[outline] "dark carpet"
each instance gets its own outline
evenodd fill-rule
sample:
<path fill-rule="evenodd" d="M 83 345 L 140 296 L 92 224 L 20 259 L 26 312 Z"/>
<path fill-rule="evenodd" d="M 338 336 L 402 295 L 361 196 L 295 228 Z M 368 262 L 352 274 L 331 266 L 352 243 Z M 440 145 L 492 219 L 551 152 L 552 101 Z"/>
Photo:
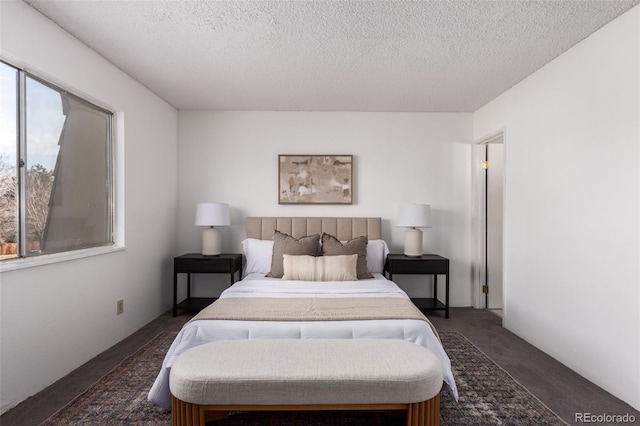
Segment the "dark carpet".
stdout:
<path fill-rule="evenodd" d="M 450 358 L 459 393 L 459 401 L 455 403 L 444 389 L 441 394 L 441 425 L 565 425 L 567 424 L 458 332 L 441 332 L 440 337 Z M 164 332 L 136 352 L 91 386 L 82 394 L 46 420 L 42 425 L 171 425 L 171 413 L 147 402 L 147 394 L 161 366 L 164 356 L 175 336 L 176 332 Z M 405 425 L 403 415 L 396 412 L 345 411 L 333 412 L 275 412 L 233 413 L 228 419 L 211 422 L 210 426 L 318 426 L 322 425 L 345 426 L 382 426 Z"/>

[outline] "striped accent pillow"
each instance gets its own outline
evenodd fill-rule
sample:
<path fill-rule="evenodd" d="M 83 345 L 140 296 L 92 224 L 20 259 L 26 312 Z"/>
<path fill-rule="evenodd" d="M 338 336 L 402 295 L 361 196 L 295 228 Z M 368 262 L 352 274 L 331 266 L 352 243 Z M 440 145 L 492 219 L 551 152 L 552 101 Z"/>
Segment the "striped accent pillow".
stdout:
<path fill-rule="evenodd" d="M 283 257 L 283 267 L 284 271 L 283 280 L 322 281 L 357 281 L 357 275 L 356 270 L 358 254 L 331 256 L 321 256 L 317 257 L 305 255 L 285 255 Z"/>

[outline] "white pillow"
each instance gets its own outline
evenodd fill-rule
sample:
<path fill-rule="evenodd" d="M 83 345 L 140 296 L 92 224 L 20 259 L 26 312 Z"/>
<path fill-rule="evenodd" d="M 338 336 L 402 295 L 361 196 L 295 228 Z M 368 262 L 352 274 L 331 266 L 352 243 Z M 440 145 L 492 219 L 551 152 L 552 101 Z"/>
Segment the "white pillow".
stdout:
<path fill-rule="evenodd" d="M 385 241 L 381 239 L 377 240 L 369 240 L 367 246 L 367 271 L 371 273 L 378 273 L 382 274 L 384 269 L 384 265 L 389 251 L 388 247 Z"/>
<path fill-rule="evenodd" d="M 242 245 L 243 253 L 245 257 L 245 261 L 243 269 L 243 276 L 254 273 L 266 274 L 270 272 L 273 252 L 273 240 L 262 240 L 249 238 L 242 241 Z"/>
<path fill-rule="evenodd" d="M 356 269 L 358 254 L 346 255 L 324 256 L 293 255 L 283 254 L 283 266 L 284 274 L 282 278 L 284 280 L 321 281 L 355 281 L 358 279 Z"/>
<path fill-rule="evenodd" d="M 263 240 L 248 238 L 242 242 L 243 253 L 245 256 L 245 261 L 243 269 L 243 276 L 254 273 L 266 274 L 270 272 L 273 253 L 273 240 Z M 378 273 L 382 274 L 387 255 L 389 254 L 389 250 L 385 240 L 369 240 L 367 246 L 367 271 L 371 273 Z"/>

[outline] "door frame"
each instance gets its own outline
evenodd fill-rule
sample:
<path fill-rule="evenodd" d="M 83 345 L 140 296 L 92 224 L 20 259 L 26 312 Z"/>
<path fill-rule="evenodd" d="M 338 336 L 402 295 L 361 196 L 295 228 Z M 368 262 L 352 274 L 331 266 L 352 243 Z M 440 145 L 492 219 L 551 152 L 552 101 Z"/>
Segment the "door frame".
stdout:
<path fill-rule="evenodd" d="M 473 232 L 472 241 L 472 300 L 474 308 L 485 309 L 485 294 L 481 291 L 485 278 L 485 263 L 486 251 L 485 247 L 486 237 L 485 231 L 486 223 L 486 192 L 485 171 L 482 165 L 485 153 L 486 145 L 500 138 L 502 139 L 504 156 L 503 165 L 504 169 L 503 184 L 503 263 L 502 277 L 503 287 L 502 291 L 503 303 L 503 325 L 506 325 L 507 312 L 508 308 L 506 303 L 507 283 L 504 265 L 506 265 L 506 252 L 504 245 L 506 228 L 505 224 L 506 218 L 506 172 L 507 165 L 506 161 L 506 129 L 502 128 L 473 141 L 472 156 L 472 228 Z"/>

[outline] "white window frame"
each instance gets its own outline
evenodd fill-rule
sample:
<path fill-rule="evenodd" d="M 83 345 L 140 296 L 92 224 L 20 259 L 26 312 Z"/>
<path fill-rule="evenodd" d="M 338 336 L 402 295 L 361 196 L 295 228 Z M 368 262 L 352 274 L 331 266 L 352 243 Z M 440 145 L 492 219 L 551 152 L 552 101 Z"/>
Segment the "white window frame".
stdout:
<path fill-rule="evenodd" d="M 18 85 L 20 85 L 18 99 L 18 157 L 23 161 L 26 142 L 24 111 L 26 77 L 31 78 L 47 86 L 68 96 L 74 97 L 110 115 L 108 148 L 109 198 L 109 203 L 111 226 L 111 245 L 106 245 L 34 256 L 25 256 L 26 244 L 26 232 L 24 232 L 24 193 L 25 167 L 18 167 L 20 193 L 18 209 L 20 208 L 18 238 L 20 242 L 18 257 L 0 261 L 0 273 L 10 271 L 84 258 L 117 252 L 125 250 L 123 230 L 120 224 L 123 213 L 118 188 L 121 184 L 121 179 L 118 178 L 116 165 L 121 163 L 121 154 L 116 151 L 117 141 L 122 139 L 122 113 L 115 113 L 112 108 L 104 106 L 87 96 L 81 96 L 48 79 L 43 78 L 32 72 L 0 57 L 1 62 L 18 70 Z"/>

